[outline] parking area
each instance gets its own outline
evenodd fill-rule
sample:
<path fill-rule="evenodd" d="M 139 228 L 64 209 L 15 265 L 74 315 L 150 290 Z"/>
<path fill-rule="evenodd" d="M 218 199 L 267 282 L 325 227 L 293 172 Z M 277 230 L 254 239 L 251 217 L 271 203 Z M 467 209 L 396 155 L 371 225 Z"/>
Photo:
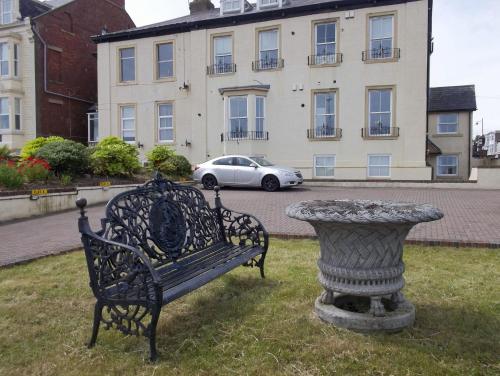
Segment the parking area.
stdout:
<path fill-rule="evenodd" d="M 349 188 L 319 187 L 307 185 L 287 190 L 271 193 L 256 189 L 225 188 L 221 192 L 223 202 L 228 208 L 253 214 L 261 220 L 269 232 L 274 235 L 309 236 L 314 235 L 313 228 L 306 223 L 288 218 L 285 214 L 285 208 L 292 203 L 305 200 L 326 199 L 367 199 L 400 201 L 433 204 L 445 213 L 445 218 L 437 222 L 417 225 L 410 234 L 409 240 L 423 242 L 438 242 L 444 245 L 459 243 L 463 245 L 482 245 L 486 247 L 500 246 L 500 191 L 471 190 L 419 189 L 385 188 Z M 77 225 L 78 212 L 68 212 L 7 224 L 0 226 L 0 265 L 6 265 L 46 255 L 59 253 L 79 247 L 80 241 Z M 97 206 L 89 209 L 88 215 L 93 226 L 97 227 L 104 212 L 104 206 Z M 213 204 L 214 192 L 204 191 L 209 202 Z"/>

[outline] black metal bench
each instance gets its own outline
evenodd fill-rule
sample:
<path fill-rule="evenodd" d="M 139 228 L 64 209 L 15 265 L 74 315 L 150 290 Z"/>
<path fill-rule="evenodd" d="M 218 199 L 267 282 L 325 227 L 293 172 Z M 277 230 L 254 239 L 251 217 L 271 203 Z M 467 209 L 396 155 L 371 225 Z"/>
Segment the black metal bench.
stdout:
<path fill-rule="evenodd" d="M 218 188 L 216 190 L 215 208 L 211 208 L 200 191 L 193 187 L 172 183 L 157 175 L 155 179 L 136 189 L 120 194 L 110 201 L 106 208 L 106 218 L 102 220 L 102 229 L 96 233 L 92 231 L 85 213 L 86 199 L 76 201 L 81 213 L 79 225 L 90 277 L 90 285 L 97 300 L 95 307 L 93 331 L 89 346 L 94 347 L 101 322 L 106 329 L 113 327 L 128 335 L 143 335 L 149 339 L 151 360 L 157 359 L 156 340 L 156 327 L 162 306 L 175 300 L 239 266 L 256 266 L 260 268 L 261 277 L 264 278 L 264 263 L 268 245 L 268 234 L 260 222 L 251 215 L 234 212 L 222 206 Z"/>

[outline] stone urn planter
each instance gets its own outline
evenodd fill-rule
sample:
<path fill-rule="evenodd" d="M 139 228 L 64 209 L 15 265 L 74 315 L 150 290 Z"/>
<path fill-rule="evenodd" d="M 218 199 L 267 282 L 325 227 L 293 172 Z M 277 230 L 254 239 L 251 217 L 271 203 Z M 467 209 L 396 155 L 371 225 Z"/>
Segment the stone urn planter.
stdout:
<path fill-rule="evenodd" d="M 404 286 L 403 274 L 405 269 L 402 259 L 404 242 L 410 230 L 418 223 L 434 221 L 443 218 L 443 212 L 429 205 L 377 201 L 349 200 L 335 200 L 331 201 L 307 201 L 290 205 L 285 211 L 289 217 L 309 222 L 314 228 L 320 240 L 319 281 L 325 291 L 317 299 L 315 305 L 316 312 L 321 319 L 340 327 L 363 332 L 376 331 L 398 331 L 413 324 L 415 317 L 415 308 L 403 295 L 401 290 Z"/>

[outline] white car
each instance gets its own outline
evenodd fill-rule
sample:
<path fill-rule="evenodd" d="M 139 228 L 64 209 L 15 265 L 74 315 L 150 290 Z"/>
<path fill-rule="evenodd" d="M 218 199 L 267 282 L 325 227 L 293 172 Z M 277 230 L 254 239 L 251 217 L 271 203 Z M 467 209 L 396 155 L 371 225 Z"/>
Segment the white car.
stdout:
<path fill-rule="evenodd" d="M 239 155 L 230 155 L 213 159 L 197 166 L 193 174 L 193 179 L 197 182 L 203 185 L 205 189 L 212 190 L 216 185 L 223 186 L 261 187 L 265 190 L 271 192 L 284 188 L 299 185 L 303 183 L 303 178 L 300 171 L 292 168 L 280 166 L 276 166 L 264 158 Z"/>

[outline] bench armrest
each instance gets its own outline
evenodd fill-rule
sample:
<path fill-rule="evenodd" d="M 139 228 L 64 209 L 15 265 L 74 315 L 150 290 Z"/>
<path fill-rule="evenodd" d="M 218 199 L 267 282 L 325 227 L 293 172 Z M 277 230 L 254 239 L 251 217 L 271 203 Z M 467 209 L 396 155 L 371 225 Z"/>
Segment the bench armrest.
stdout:
<path fill-rule="evenodd" d="M 221 205 L 219 206 L 220 213 L 225 232 L 226 237 L 229 242 L 233 244 L 238 244 L 242 246 L 247 245 L 259 246 L 266 251 L 268 250 L 269 242 L 269 235 L 260 221 L 254 216 L 249 214 L 233 211 Z"/>
<path fill-rule="evenodd" d="M 79 227 L 86 256 L 90 279 L 90 283 L 96 298 L 120 302 L 151 305 L 161 304 L 161 295 L 160 278 L 157 272 L 153 267 L 150 260 L 139 250 L 131 246 L 106 239 L 98 235 L 91 230 L 82 206 L 82 215 L 79 220 Z"/>

